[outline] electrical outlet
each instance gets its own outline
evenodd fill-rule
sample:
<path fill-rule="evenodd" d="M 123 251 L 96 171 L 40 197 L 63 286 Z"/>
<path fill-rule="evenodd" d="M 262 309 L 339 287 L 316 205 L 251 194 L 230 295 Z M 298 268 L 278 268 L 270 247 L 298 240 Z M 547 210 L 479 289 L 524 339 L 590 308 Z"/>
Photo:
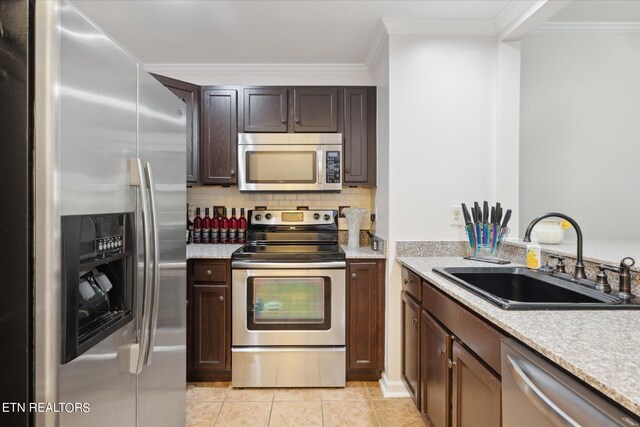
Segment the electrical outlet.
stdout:
<path fill-rule="evenodd" d="M 462 226 L 464 223 L 463 215 L 462 213 L 462 209 L 460 205 L 451 205 L 450 210 L 450 225 L 455 226 Z"/>

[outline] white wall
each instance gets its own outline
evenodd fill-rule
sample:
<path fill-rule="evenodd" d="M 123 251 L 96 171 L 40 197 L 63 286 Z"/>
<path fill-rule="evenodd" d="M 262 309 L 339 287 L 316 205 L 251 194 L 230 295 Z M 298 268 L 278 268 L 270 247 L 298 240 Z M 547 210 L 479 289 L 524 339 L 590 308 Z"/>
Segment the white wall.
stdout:
<path fill-rule="evenodd" d="M 586 238 L 640 238 L 640 109 L 640 38 L 636 35 L 529 35 L 522 41 L 522 50 L 520 176 L 520 226 L 523 230 L 533 217 L 547 211 L 560 211 L 573 217 L 580 224 Z"/>
<path fill-rule="evenodd" d="M 499 64 L 509 76 L 513 71 L 514 57 L 517 65 L 519 57 L 509 50 L 499 53 L 499 44 L 493 36 L 474 36 L 396 35 L 392 33 L 373 71 L 373 81 L 378 87 L 378 127 L 379 137 L 378 160 L 378 185 L 375 204 L 380 222 L 378 229 L 380 234 L 388 239 L 386 364 L 383 384 L 391 394 L 401 392 L 401 294 L 400 265 L 395 262 L 395 243 L 400 240 L 466 240 L 462 227 L 449 226 L 450 206 L 464 202 L 489 200 L 493 203 L 497 194 L 505 197 L 504 201 L 517 200 L 517 188 L 498 187 L 496 165 L 498 143 L 516 145 L 515 157 L 512 150 L 503 154 L 504 159 L 517 168 L 517 134 L 509 121 L 515 117 L 505 110 L 498 121 L 497 111 L 498 87 L 498 70 Z M 513 80 L 501 85 L 505 106 L 513 106 Z M 510 172 L 505 167 L 500 176 Z M 388 123 L 381 117 L 388 114 Z"/>

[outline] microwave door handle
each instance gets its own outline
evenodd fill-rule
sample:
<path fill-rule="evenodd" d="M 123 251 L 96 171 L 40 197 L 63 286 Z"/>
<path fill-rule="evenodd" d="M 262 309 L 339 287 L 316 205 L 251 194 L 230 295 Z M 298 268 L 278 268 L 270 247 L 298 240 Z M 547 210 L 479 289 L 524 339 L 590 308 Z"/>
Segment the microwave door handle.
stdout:
<path fill-rule="evenodd" d="M 138 346 L 135 352 L 137 359 L 131 368 L 132 372 L 138 374 L 142 372 L 144 365 L 144 352 L 148 345 L 149 333 L 148 326 L 151 307 L 151 275 L 149 270 L 151 265 L 151 240 L 149 236 L 150 228 L 150 214 L 148 192 L 148 187 L 143 162 L 140 158 L 130 160 L 130 172 L 131 186 L 135 186 L 139 188 L 139 192 L 141 209 L 144 253 L 143 272 L 143 294 L 142 313 L 140 325 L 138 332 Z"/>
<path fill-rule="evenodd" d="M 145 162 L 145 172 L 148 184 L 150 204 L 151 234 L 153 242 L 153 265 L 151 270 L 152 274 L 152 282 L 151 312 L 149 320 L 149 339 L 145 353 L 145 365 L 151 364 L 157 330 L 158 312 L 159 298 L 160 288 L 159 284 L 160 280 L 159 271 L 159 237 L 157 215 L 157 209 L 156 188 L 151 165 L 149 162 Z"/>
<path fill-rule="evenodd" d="M 320 188 L 324 189 L 324 184 L 323 179 L 326 175 L 325 169 L 324 150 L 324 149 L 321 145 L 317 150 L 318 159 L 317 178 L 317 183 L 320 187 Z"/>

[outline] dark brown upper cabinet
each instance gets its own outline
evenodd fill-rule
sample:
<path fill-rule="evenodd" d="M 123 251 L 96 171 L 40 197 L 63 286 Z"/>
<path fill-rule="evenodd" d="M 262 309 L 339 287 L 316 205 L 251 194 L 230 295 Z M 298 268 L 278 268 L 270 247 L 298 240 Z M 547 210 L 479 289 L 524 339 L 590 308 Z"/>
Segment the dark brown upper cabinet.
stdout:
<path fill-rule="evenodd" d="M 338 88 L 332 87 L 306 87 L 302 88 L 294 88 L 294 132 L 325 132 L 334 133 L 338 131 L 338 104 L 339 92 Z"/>
<path fill-rule="evenodd" d="M 375 88 L 358 87 L 360 88 L 346 88 L 344 94 L 345 113 L 344 128 L 344 184 L 351 185 L 359 185 L 376 186 L 376 95 Z"/>
<path fill-rule="evenodd" d="M 201 183 L 206 184 L 217 184 L 228 185 L 237 183 L 237 91 L 230 89 L 221 89 L 205 88 L 202 93 L 201 161 Z"/>
<path fill-rule="evenodd" d="M 244 132 L 287 132 L 288 126 L 288 92 L 286 88 L 270 87 L 265 87 L 261 88 L 245 88 L 243 100 L 243 126 Z"/>
<path fill-rule="evenodd" d="M 186 173 L 186 183 L 194 185 L 199 183 L 199 123 L 200 87 L 189 83 L 159 75 L 153 74 L 152 75 L 186 104 L 186 154 L 187 158 Z"/>

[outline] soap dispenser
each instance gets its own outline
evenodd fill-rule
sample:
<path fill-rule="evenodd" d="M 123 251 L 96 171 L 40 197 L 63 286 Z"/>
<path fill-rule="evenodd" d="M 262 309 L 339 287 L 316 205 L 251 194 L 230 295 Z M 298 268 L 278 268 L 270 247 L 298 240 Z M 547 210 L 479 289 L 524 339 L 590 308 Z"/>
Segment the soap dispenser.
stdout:
<path fill-rule="evenodd" d="M 526 253 L 526 266 L 531 269 L 537 270 L 541 265 L 541 248 L 538 243 L 538 239 L 533 238 L 531 242 L 527 244 Z"/>

